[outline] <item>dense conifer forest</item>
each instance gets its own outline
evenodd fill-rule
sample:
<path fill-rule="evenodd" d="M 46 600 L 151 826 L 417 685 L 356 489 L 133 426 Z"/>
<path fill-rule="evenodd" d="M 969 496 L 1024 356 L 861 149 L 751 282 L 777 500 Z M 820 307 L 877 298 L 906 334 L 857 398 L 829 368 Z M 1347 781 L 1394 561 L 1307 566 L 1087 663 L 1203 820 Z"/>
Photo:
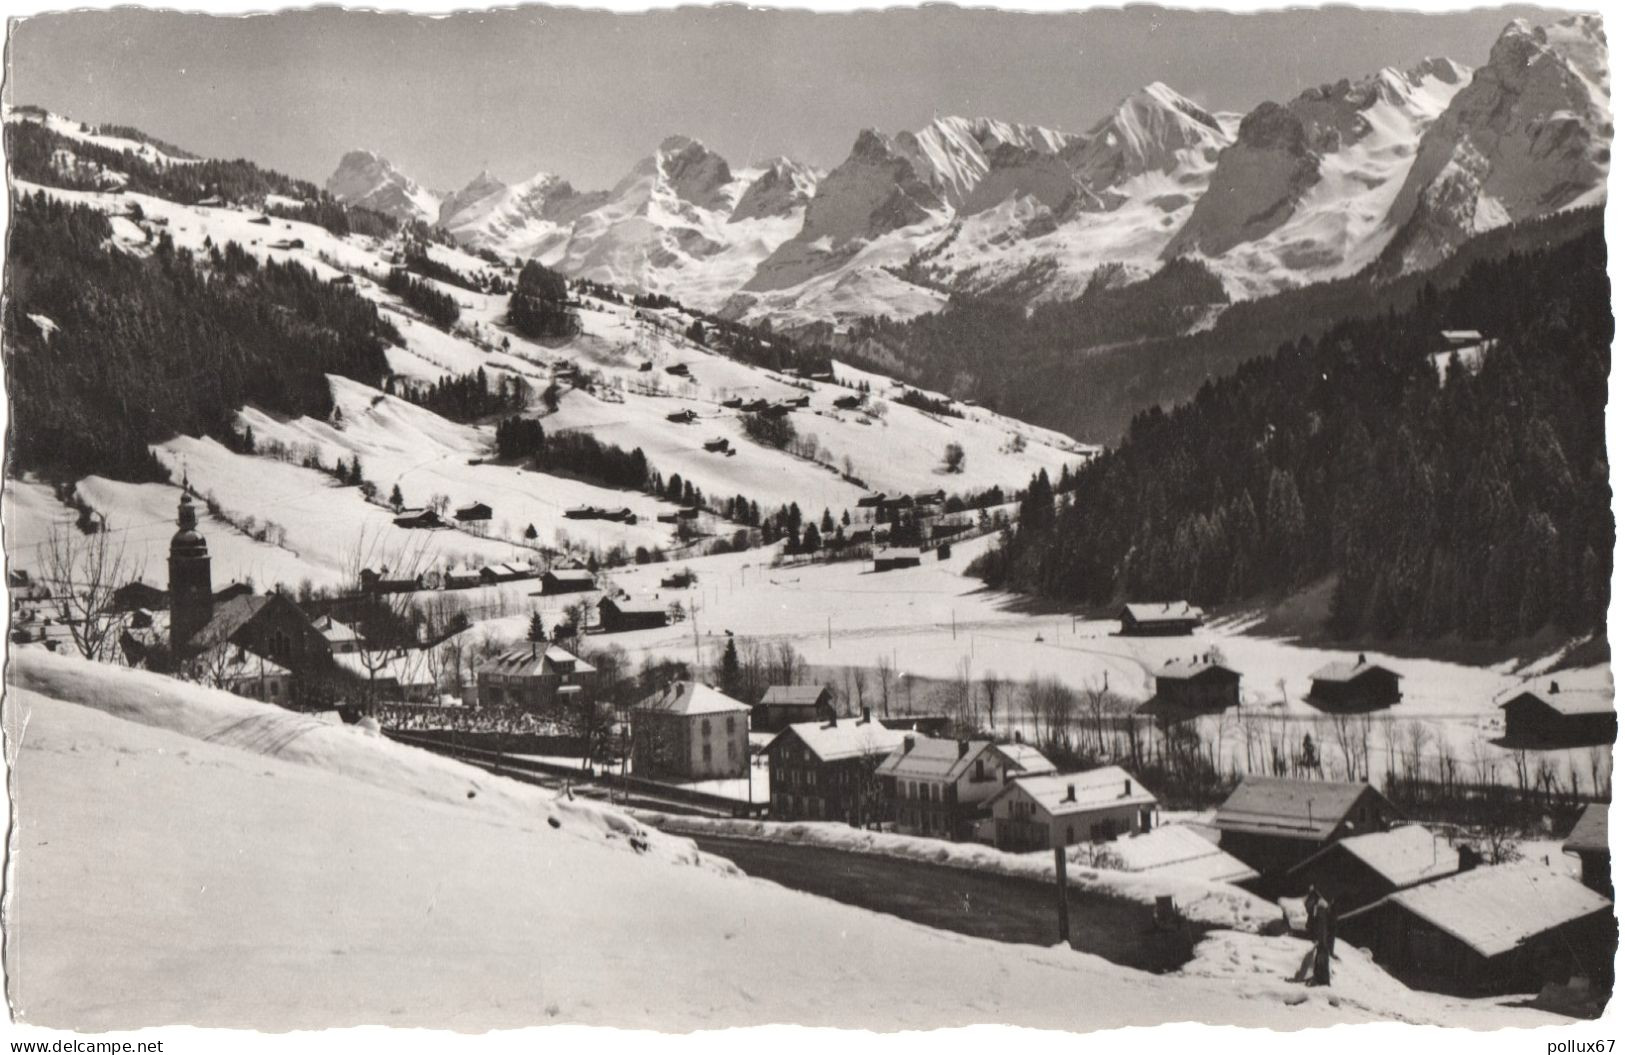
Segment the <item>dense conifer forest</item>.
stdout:
<path fill-rule="evenodd" d="M 1020 524 L 978 566 L 987 582 L 1083 603 L 1186 598 L 1207 606 L 1279 596 L 1332 576 L 1336 583 L 1327 631 L 1341 638 L 1507 641 L 1551 629 L 1577 634 L 1604 627 L 1614 539 L 1604 428 L 1612 324 L 1604 238 L 1596 214 L 1581 235 L 1557 246 L 1473 263 L 1455 287 L 1443 293 L 1424 282 L 1407 311 L 1336 324 L 1317 340 L 1300 339 L 1214 383 L 1169 414 L 1155 408 L 1135 418 L 1124 441 L 1078 474 L 1076 497 L 1056 503 L 1047 478 L 1028 488 Z M 1442 381 L 1434 361 L 1443 328 L 1475 328 L 1496 342 L 1476 373 L 1453 358 Z"/>
<path fill-rule="evenodd" d="M 51 201 L 39 194 L 14 196 L 4 323 L 11 402 L 11 468 L 75 476 L 95 473 L 128 480 L 168 479 L 147 446 L 180 433 L 230 438 L 235 409 L 252 404 L 277 413 L 324 416 L 331 411 L 330 372 L 378 386 L 389 372 L 384 349 L 401 337 L 353 287 L 327 282 L 295 263 L 259 262 L 234 243 L 211 247 L 207 261 L 176 247 L 161 229 L 139 253 L 112 249 L 110 218 L 95 209 Z"/>

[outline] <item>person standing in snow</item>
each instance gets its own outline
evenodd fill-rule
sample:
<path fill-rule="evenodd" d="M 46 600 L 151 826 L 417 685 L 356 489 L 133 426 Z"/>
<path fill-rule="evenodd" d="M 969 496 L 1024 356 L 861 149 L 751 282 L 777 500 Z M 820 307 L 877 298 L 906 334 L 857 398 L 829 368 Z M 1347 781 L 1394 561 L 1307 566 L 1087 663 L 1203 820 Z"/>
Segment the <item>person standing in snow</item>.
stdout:
<path fill-rule="evenodd" d="M 1315 956 L 1313 977 L 1310 985 L 1330 985 L 1330 962 L 1335 932 L 1334 914 L 1334 903 L 1328 898 L 1320 904 L 1312 925 L 1312 932 L 1315 944 L 1314 950 Z"/>

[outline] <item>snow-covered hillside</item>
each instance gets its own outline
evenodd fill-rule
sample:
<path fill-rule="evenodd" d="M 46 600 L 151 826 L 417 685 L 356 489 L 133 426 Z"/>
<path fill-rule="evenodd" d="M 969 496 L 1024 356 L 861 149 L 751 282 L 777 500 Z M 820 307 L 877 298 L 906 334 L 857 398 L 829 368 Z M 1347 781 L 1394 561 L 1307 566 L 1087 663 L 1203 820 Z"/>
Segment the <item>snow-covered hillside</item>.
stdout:
<path fill-rule="evenodd" d="M 564 1022 L 681 1030 L 775 1023 L 915 1030 L 985 1022 L 1080 1030 L 1187 1020 L 1276 1028 L 1380 1020 L 1526 1027 L 1555 1021 L 1539 1012 L 1406 992 L 1353 950 L 1341 950 L 1332 988 L 1312 991 L 1283 980 L 1303 954 L 1303 942 L 1220 931 L 1206 942 L 1186 973 L 1149 976 L 1082 953 L 961 937 L 747 878 L 683 841 L 643 828 L 619 811 L 513 782 L 346 727 L 143 673 L 33 653 L 12 662 L 6 717 L 19 804 L 6 965 L 13 1009 L 22 1022 L 87 1031 L 178 1023 L 280 1030 L 367 1023 L 476 1030 Z"/>
<path fill-rule="evenodd" d="M 941 417 L 892 401 L 904 391 L 884 378 L 842 368 L 834 382 L 795 378 L 730 358 L 688 339 L 689 315 L 587 297 L 576 338 L 542 346 L 506 328 L 507 297 L 435 282 L 460 304 L 461 319 L 451 333 L 432 326 L 381 286 L 399 245 L 358 235 L 338 236 L 314 224 L 268 217 L 244 205 L 187 205 L 143 194 L 72 191 L 21 184 L 19 189 L 88 205 L 116 217 L 111 251 L 148 254 L 160 232 L 184 250 L 236 242 L 257 258 L 299 262 L 325 279 L 349 282 L 397 327 L 403 343 L 388 350 L 389 365 L 403 381 L 430 383 L 484 369 L 490 378 L 517 377 L 532 387 L 529 415 L 540 415 L 546 432 L 583 431 L 622 449 L 641 448 L 652 467 L 722 500 L 741 494 L 765 511 L 795 502 L 809 516 L 850 511 L 868 490 L 961 492 L 1022 486 L 1041 468 L 1054 475 L 1092 453 L 1064 436 L 972 407 L 959 407 L 960 418 Z M 238 428 L 254 432 L 259 452 L 243 454 L 210 439 L 176 436 L 154 448 L 177 482 L 184 476 L 230 520 L 214 524 L 216 580 L 247 579 L 259 587 L 339 584 L 363 533 L 393 550 L 422 542 L 426 563 L 439 567 L 530 558 L 540 546 L 600 554 L 616 548 L 682 551 L 674 525 L 658 521 L 676 507 L 645 495 L 494 462 L 494 424 L 464 425 L 354 380 L 331 376 L 335 412 L 328 420 L 283 419 L 254 407 L 239 407 Z M 130 485 L 92 478 L 78 484 L 77 498 L 125 536 L 150 578 L 160 578 L 177 492 L 164 484 Z M 393 527 L 391 511 L 303 464 L 313 456 L 325 466 L 357 459 L 382 499 L 398 486 L 408 506 L 443 497 L 451 508 L 483 501 L 495 510 L 487 531 L 414 532 Z M 733 202 L 748 180 L 727 174 L 695 149 L 640 184 L 649 198 L 695 210 Z M 31 553 L 53 522 L 72 518 L 46 487 L 24 483 L 11 496 L 12 550 Z M 746 436 L 742 414 L 724 401 L 808 402 L 789 416 L 799 441 L 786 450 L 765 447 Z M 441 265 L 470 277 L 502 270 L 467 252 L 436 244 L 426 250 Z M 568 519 L 565 511 L 580 506 L 632 510 L 637 523 Z M 944 451 L 951 441 L 967 452 L 961 472 L 943 470 Z M 703 533 L 731 538 L 736 526 L 708 516 Z M 558 410 L 548 413 L 540 395 L 558 380 Z M 863 384 L 872 389 L 856 409 L 837 408 Z M 726 438 L 733 454 L 705 450 L 707 442 Z"/>

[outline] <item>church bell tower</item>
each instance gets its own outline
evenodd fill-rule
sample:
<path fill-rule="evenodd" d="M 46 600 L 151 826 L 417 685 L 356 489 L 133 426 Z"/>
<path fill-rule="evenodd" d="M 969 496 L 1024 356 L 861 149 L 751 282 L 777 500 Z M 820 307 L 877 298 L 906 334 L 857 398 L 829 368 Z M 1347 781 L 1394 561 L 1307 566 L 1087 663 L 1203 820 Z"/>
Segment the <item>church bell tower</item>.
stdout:
<path fill-rule="evenodd" d="M 184 492 L 180 500 L 177 521 L 179 529 L 172 539 L 169 556 L 170 628 L 172 653 L 180 654 L 198 631 L 208 623 L 212 616 L 213 599 L 211 575 L 211 562 L 206 541 L 197 530 L 197 516 L 191 497 Z"/>

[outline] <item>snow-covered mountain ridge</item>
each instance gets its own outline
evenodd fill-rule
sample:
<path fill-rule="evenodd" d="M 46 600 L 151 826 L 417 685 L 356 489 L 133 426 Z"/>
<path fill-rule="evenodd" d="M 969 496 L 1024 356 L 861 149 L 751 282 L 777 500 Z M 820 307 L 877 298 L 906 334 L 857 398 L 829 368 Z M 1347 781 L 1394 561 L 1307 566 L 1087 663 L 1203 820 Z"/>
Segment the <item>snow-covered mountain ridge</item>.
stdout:
<path fill-rule="evenodd" d="M 739 171 L 692 139 L 669 139 L 611 191 L 583 195 L 551 175 L 507 187 L 483 173 L 470 187 L 426 209 L 410 180 L 370 179 L 356 192 L 330 182 L 335 195 L 441 223 L 466 245 L 542 260 L 575 276 L 672 294 L 701 307 L 794 325 L 873 315 L 908 316 L 940 307 L 947 290 L 1002 290 L 1038 300 L 1075 296 L 1103 266 L 1132 279 L 1179 255 L 1200 258 L 1238 298 L 1356 273 L 1381 259 L 1388 273 L 1427 267 L 1473 233 L 1513 220 L 1599 200 L 1604 193 L 1611 121 L 1605 44 L 1600 18 L 1581 14 L 1544 27 L 1517 21 L 1507 26 L 1481 70 L 1438 57 L 1308 89 L 1287 102 L 1264 101 L 1246 114 L 1213 114 L 1160 81 L 1133 92 L 1085 133 L 983 118 L 940 116 L 916 131 L 861 130 L 845 160 L 825 175 L 784 159 Z"/>

